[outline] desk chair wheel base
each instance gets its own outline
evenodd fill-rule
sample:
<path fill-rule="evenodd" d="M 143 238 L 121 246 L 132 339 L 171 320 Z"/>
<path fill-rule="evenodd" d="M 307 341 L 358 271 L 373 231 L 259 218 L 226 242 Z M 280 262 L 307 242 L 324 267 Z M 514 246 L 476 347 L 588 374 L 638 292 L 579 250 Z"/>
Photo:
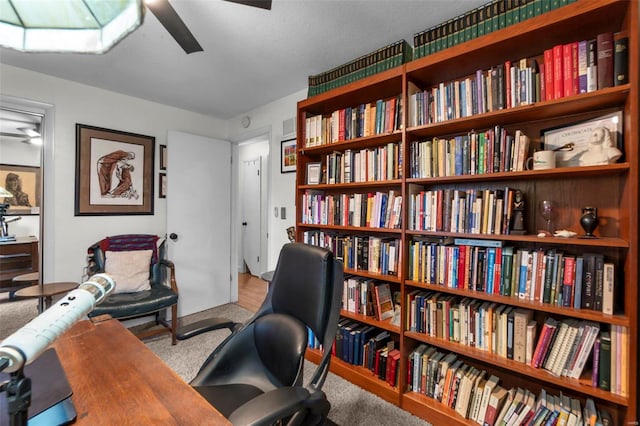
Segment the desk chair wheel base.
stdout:
<path fill-rule="evenodd" d="M 218 329 L 227 328 L 232 332 L 242 324 L 237 323 L 225 318 L 209 318 L 207 319 L 201 320 L 185 326 L 179 330 L 176 336 L 177 340 L 185 340 L 196 336 L 203 333 Z"/>

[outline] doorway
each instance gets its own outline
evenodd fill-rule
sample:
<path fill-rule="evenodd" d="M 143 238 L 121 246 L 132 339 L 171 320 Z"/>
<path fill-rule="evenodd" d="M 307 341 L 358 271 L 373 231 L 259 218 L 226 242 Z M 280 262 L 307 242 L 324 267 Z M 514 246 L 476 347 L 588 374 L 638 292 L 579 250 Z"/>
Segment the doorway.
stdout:
<path fill-rule="evenodd" d="M 0 206 L 3 224 L 0 234 L 0 251 L 3 259 L 0 263 L 0 268 L 5 270 L 0 279 L 0 293 L 3 299 L 7 296 L 11 301 L 16 290 L 42 280 L 36 279 L 17 282 L 12 279 L 18 275 L 42 277 L 42 233 L 43 182 L 43 148 L 45 121 L 43 111 L 30 111 L 21 105 L 9 105 L 3 100 L 0 110 L 0 150 L 2 154 L 0 162 L 0 185 L 7 195 L 0 197 Z"/>
<path fill-rule="evenodd" d="M 238 273 L 248 273 L 259 278 L 262 273 L 266 272 L 268 267 L 267 250 L 267 240 L 268 236 L 267 221 L 268 200 L 267 196 L 268 186 L 268 174 L 263 171 L 268 170 L 269 156 L 269 135 L 265 134 L 238 143 L 238 203 L 241 219 L 238 224 L 237 237 Z"/>

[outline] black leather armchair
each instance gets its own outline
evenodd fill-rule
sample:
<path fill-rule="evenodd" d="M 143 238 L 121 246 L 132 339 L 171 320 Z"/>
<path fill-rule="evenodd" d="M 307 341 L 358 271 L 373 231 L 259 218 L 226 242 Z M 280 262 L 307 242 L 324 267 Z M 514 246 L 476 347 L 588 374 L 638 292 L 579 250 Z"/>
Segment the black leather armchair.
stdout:
<path fill-rule="evenodd" d="M 252 318 L 226 338 L 209 357 L 191 383 L 198 392 L 236 425 L 272 424 L 276 420 L 284 419 L 284 424 L 322 424 L 331 406 L 321 389 L 328 373 L 332 346 L 338 324 L 343 284 L 343 267 L 328 250 L 300 243 L 285 244 L 281 252 L 271 286 L 263 304 Z M 304 356 L 308 340 L 308 326 L 323 344 L 323 356 L 312 377 L 305 384 L 303 378 Z"/>
<path fill-rule="evenodd" d="M 88 250 L 88 260 L 87 275 L 91 275 L 105 271 L 105 251 L 114 251 L 153 250 L 149 269 L 149 275 L 150 289 L 136 292 L 112 294 L 89 313 L 89 317 L 94 317 L 105 314 L 120 320 L 154 315 L 156 324 L 160 326 L 153 329 L 143 331 L 136 334 L 139 338 L 143 338 L 163 333 L 170 333 L 172 337 L 172 345 L 176 345 L 178 289 L 175 277 L 175 268 L 173 263 L 165 258 L 165 246 L 164 242 L 158 247 L 158 236 L 143 234 L 127 234 L 108 237 L 92 245 Z M 166 311 L 171 308 L 171 322 L 166 320 Z M 164 284 L 168 279 L 169 285 Z"/>

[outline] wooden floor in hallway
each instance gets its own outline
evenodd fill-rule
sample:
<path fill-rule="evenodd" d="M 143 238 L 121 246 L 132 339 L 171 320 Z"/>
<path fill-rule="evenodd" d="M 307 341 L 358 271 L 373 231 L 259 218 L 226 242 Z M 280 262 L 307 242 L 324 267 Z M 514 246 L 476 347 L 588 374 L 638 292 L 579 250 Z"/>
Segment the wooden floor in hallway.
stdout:
<path fill-rule="evenodd" d="M 252 312 L 256 312 L 259 307 L 260 307 L 266 296 L 268 288 L 268 283 L 260 278 L 247 273 L 238 273 L 238 305 Z"/>

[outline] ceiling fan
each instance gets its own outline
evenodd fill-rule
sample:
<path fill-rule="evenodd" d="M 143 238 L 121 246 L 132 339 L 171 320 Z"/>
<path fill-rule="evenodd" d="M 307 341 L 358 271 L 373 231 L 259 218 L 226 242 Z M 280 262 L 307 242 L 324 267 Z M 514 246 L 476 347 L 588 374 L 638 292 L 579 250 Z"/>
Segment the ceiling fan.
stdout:
<path fill-rule="evenodd" d="M 203 51 L 203 49 L 193 35 L 186 25 L 169 2 L 169 0 L 147 0 L 145 3 L 148 8 L 173 37 L 183 49 L 188 54 L 199 51 Z M 254 7 L 270 10 L 271 6 L 272 0 L 225 0 L 227 1 Z"/>

